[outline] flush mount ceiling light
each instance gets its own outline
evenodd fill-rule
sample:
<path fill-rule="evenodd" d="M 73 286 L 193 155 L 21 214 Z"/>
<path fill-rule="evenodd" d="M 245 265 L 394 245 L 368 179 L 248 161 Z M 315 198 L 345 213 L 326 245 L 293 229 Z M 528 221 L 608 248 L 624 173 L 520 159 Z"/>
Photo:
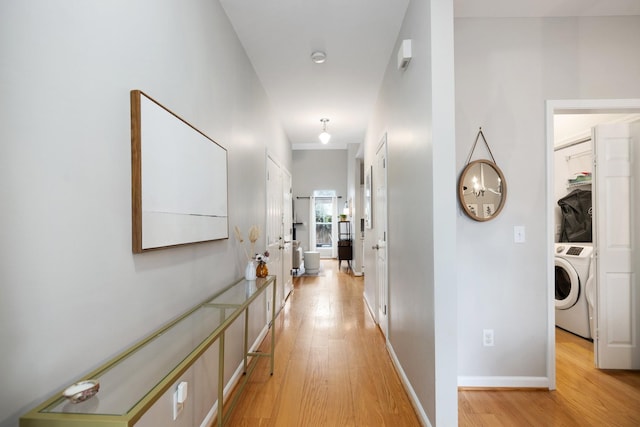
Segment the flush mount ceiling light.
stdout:
<path fill-rule="evenodd" d="M 324 63 L 326 59 L 326 53 L 321 51 L 316 51 L 311 54 L 311 58 L 314 63 L 319 64 Z"/>
<path fill-rule="evenodd" d="M 320 133 L 319 138 L 322 144 L 327 144 L 332 136 L 327 132 L 327 122 L 330 120 L 327 118 L 323 118 L 319 120 L 323 123 L 323 130 L 321 134 Z"/>

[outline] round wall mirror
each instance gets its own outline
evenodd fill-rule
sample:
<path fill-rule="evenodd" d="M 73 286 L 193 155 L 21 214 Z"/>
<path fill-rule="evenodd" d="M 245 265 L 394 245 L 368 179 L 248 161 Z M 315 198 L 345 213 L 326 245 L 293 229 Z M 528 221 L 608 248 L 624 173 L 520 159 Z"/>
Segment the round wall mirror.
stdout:
<path fill-rule="evenodd" d="M 460 177 L 458 188 L 459 200 L 466 214 L 471 218 L 477 221 L 487 221 L 496 217 L 502 209 L 506 200 L 506 183 L 503 173 L 494 162 L 482 159 L 471 162 L 465 167 Z"/>

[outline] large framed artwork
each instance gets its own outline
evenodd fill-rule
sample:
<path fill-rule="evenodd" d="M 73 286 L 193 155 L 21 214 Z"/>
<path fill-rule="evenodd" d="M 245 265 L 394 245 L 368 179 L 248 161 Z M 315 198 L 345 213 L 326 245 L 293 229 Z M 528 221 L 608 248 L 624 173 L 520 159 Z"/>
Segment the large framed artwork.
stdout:
<path fill-rule="evenodd" d="M 132 197 L 132 248 L 134 253 L 187 244 L 228 238 L 227 185 L 227 150 L 183 119 L 140 90 L 132 90 L 130 94 L 131 108 Z"/>

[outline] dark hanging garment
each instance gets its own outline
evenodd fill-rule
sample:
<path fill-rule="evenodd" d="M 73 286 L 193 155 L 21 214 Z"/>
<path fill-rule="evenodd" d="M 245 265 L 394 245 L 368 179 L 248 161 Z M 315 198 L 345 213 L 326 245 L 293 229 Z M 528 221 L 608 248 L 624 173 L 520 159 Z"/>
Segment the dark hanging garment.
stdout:
<path fill-rule="evenodd" d="M 588 190 L 577 189 L 572 192 L 558 201 L 562 213 L 561 226 L 560 242 L 592 242 L 592 192 Z"/>

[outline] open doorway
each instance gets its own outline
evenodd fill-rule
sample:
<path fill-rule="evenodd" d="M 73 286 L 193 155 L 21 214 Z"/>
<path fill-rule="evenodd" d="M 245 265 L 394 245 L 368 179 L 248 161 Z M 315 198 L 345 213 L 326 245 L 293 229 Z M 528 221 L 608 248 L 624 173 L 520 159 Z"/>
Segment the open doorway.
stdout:
<path fill-rule="evenodd" d="M 570 184 L 579 183 L 578 187 L 586 188 L 597 198 L 597 188 L 606 188 L 604 181 L 595 181 L 606 176 L 604 165 L 608 160 L 599 157 L 624 138 L 611 138 L 608 133 L 610 128 L 600 127 L 604 123 L 634 122 L 640 120 L 640 100 L 568 100 L 568 101 L 547 101 L 547 190 L 548 200 L 547 221 L 549 246 L 548 270 L 548 288 L 550 297 L 548 357 L 550 388 L 555 390 L 556 378 L 556 365 L 555 328 L 558 321 L 566 321 L 566 312 L 557 308 L 558 295 L 557 286 L 558 261 L 573 261 L 572 256 L 564 256 L 574 243 L 559 244 L 558 241 L 570 241 L 559 226 L 558 194 L 569 190 L 576 193 L 583 190 L 574 190 Z M 636 310 L 638 303 L 630 295 L 628 321 L 621 321 L 607 314 L 612 311 L 610 306 L 594 303 L 594 309 L 580 323 L 588 322 L 585 331 L 576 329 L 569 332 L 594 340 L 594 364 L 604 367 L 598 360 L 599 356 L 605 356 L 612 352 L 611 342 L 618 340 L 617 347 L 627 337 L 637 340 L 638 330 Z M 597 214 L 594 220 L 594 238 L 592 242 L 575 243 L 576 247 L 583 248 L 590 259 L 575 260 L 576 265 L 594 260 L 590 271 L 574 281 L 582 280 L 583 301 L 586 310 L 586 278 L 593 279 L 591 301 L 607 300 L 607 286 L 597 284 L 609 280 L 602 276 L 607 268 L 606 257 L 592 258 L 589 254 L 598 255 L 598 224 L 603 225 L 602 217 L 599 224 Z M 617 285 L 637 293 L 638 281 L 630 278 L 624 286 L 621 281 Z M 607 202 L 602 197 L 594 206 L 594 212 L 601 211 L 601 217 Z M 567 164 L 559 164 L 558 146 L 565 151 Z M 623 351 L 631 358 L 637 357 L 638 350 L 629 346 Z M 600 163 L 600 178 L 596 178 L 597 171 L 590 169 L 596 157 Z M 630 223 L 627 231 L 621 230 L 618 235 L 629 234 L 629 243 L 638 237 L 632 237 L 632 228 Z M 634 174 L 621 178 L 631 184 Z M 565 329 L 574 329 L 575 318 L 568 325 Z M 603 232 L 601 227 L 600 236 L 611 234 L 610 230 Z M 625 329 L 618 334 L 610 332 L 618 328 Z M 605 146 L 603 142 L 607 139 L 614 142 Z M 627 140 L 640 139 L 637 135 Z M 601 272 L 592 268 L 599 265 Z M 596 154 L 600 144 L 600 154 Z M 610 190 L 601 194 L 615 192 Z"/>

